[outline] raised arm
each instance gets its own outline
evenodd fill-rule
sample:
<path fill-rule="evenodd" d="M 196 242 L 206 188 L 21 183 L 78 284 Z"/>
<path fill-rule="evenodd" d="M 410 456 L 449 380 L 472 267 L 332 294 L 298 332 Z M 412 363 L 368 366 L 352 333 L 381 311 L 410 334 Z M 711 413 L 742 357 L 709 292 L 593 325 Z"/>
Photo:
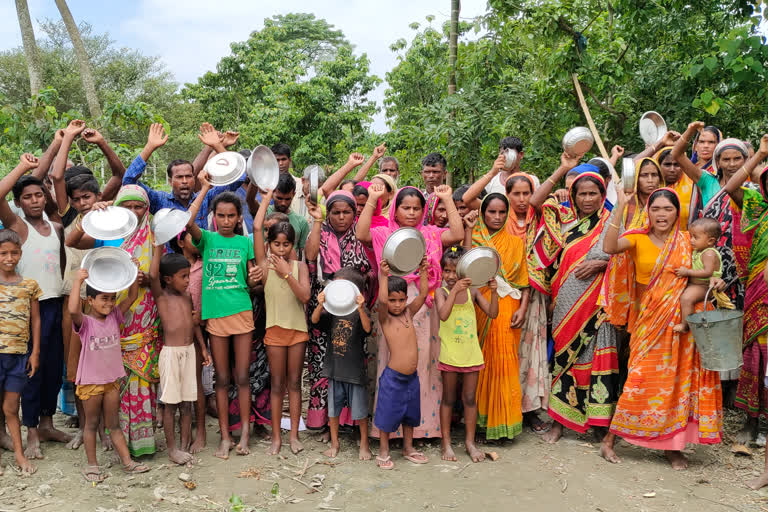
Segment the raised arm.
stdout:
<path fill-rule="evenodd" d="M 502 170 L 506 163 L 506 156 L 501 152 L 500 152 L 493 164 L 492 168 L 476 182 L 474 182 L 464 194 L 462 200 L 467 207 L 471 210 L 475 210 L 479 209 L 481 205 L 481 201 L 479 198 L 483 191 L 494 178 Z"/>
<path fill-rule="evenodd" d="M 686 151 L 691 140 L 694 136 L 704 128 L 705 123 L 700 121 L 694 121 L 688 125 L 687 129 L 677 141 L 674 146 L 670 154 L 680 165 L 684 173 L 696 184 L 702 176 L 702 170 L 693 163 L 687 156 Z"/>
<path fill-rule="evenodd" d="M 83 283 L 88 277 L 88 271 L 82 268 L 77 271 L 72 287 L 72 291 L 69 296 L 68 303 L 68 308 L 72 323 L 78 330 L 82 324 L 82 308 L 80 292 Z"/>
<path fill-rule="evenodd" d="M 465 292 L 471 285 L 471 279 L 466 278 L 458 280 L 447 295 L 443 289 L 437 289 L 435 293 L 435 300 L 440 320 L 444 322 L 448 320 L 455 304 L 455 300 L 459 293 Z"/>
<path fill-rule="evenodd" d="M 19 164 L 0 181 L 0 221 L 4 227 L 13 230 L 25 241 L 28 233 L 26 225 L 21 218 L 12 211 L 7 201 L 7 196 L 11 191 L 13 187 L 25 173 L 37 167 L 39 163 L 38 159 L 28 152 L 21 155 Z"/>
<path fill-rule="evenodd" d="M 357 238 L 366 245 L 370 247 L 372 243 L 372 238 L 370 232 L 373 214 L 376 209 L 379 199 L 387 192 L 383 184 L 378 183 L 374 183 L 368 188 L 369 197 L 358 219 L 355 232 Z"/>
<path fill-rule="evenodd" d="M 614 145 L 611 150 L 611 154 L 608 160 L 615 169 L 618 161 L 622 158 L 625 153 L 625 149 L 619 145 Z"/>
<path fill-rule="evenodd" d="M 102 193 L 102 199 L 106 200 L 110 200 L 114 199 L 121 186 L 126 170 L 124 165 L 112 147 L 107 142 L 100 132 L 92 128 L 88 128 L 82 132 L 82 137 L 87 143 L 95 144 L 100 150 L 106 159 L 112 173 L 112 177 L 107 182 Z"/>
<path fill-rule="evenodd" d="M 95 240 L 84 232 L 81 223 L 81 219 L 78 219 L 74 228 L 69 232 L 65 238 L 65 246 L 81 250 L 86 250 L 94 248 L 95 244 Z"/>
<path fill-rule="evenodd" d="M 324 220 L 322 211 L 319 205 L 314 205 L 307 201 L 308 214 L 313 218 L 312 226 L 304 248 L 306 261 L 316 261 L 319 253 L 322 225 Z"/>
<path fill-rule="evenodd" d="M 768 134 L 764 134 L 761 139 L 760 146 L 753 156 L 733 175 L 725 185 L 724 189 L 740 209 L 742 207 L 743 199 L 743 192 L 742 185 L 751 175 L 754 168 L 761 162 L 768 158 Z"/>
<path fill-rule="evenodd" d="M 258 211 L 260 204 L 256 196 L 257 196 L 258 188 L 253 182 L 249 182 L 246 188 L 246 196 L 245 201 L 250 215 L 255 217 L 255 213 Z"/>
<path fill-rule="evenodd" d="M 126 297 L 117 305 L 123 315 L 127 314 L 131 307 L 138 298 L 139 278 L 137 277 L 128 289 Z M 138 261 L 135 259 L 133 259 L 134 263 L 138 266 Z M 155 297 L 159 297 L 156 294 Z"/>
<path fill-rule="evenodd" d="M 199 242 L 202 236 L 202 231 L 196 223 L 195 220 L 208 192 L 211 188 L 211 184 L 208 180 L 208 173 L 204 171 L 197 176 L 202 185 L 202 189 L 188 209 L 190 214 L 190 218 L 187 224 L 187 230 L 192 237 L 194 242 Z"/>
<path fill-rule="evenodd" d="M 364 180 L 372 166 L 386 153 L 386 147 L 385 143 L 379 144 L 381 145 L 375 147 L 373 152 L 371 156 L 361 167 L 352 179 L 356 182 Z"/>
<path fill-rule="evenodd" d="M 50 175 L 55 190 L 58 212 L 61 216 L 66 212 L 69 205 L 69 199 L 66 190 L 66 185 L 64 176 L 66 163 L 71 146 L 75 138 L 83 132 L 86 126 L 84 121 L 77 119 L 71 121 L 63 131 L 63 135 Z"/>
<path fill-rule="evenodd" d="M 264 266 L 266 259 L 265 243 L 263 233 L 263 227 L 267 209 L 272 197 L 273 190 L 270 189 L 262 196 L 262 200 L 253 222 L 254 253 L 257 264 L 261 266 Z"/>
<path fill-rule="evenodd" d="M 368 315 L 365 310 L 365 299 L 362 294 L 358 294 L 356 298 L 357 307 L 360 318 L 362 329 L 367 333 L 371 333 L 371 324 L 370 319 Z"/>
<path fill-rule="evenodd" d="M 463 217 L 464 228 L 464 235 L 463 248 L 466 250 L 470 250 L 473 245 L 472 237 L 474 228 L 476 224 L 477 220 L 479 216 L 479 210 L 472 210 Z"/>
<path fill-rule="evenodd" d="M 162 246 L 155 245 L 153 248 L 153 254 L 149 271 L 149 275 L 150 287 L 152 294 L 156 301 L 163 296 L 163 288 L 162 286 L 159 268 L 162 255 Z"/>
<path fill-rule="evenodd" d="M 51 144 L 39 159 L 39 166 L 33 171 L 32 175 L 42 180 L 50 170 L 52 164 L 57 154 L 64 135 L 64 130 L 59 129 L 55 133 L 54 138 Z"/>
<path fill-rule="evenodd" d="M 198 137 L 202 143 L 211 148 L 212 152 L 218 153 L 225 152 L 226 148 L 222 142 L 223 139 L 212 125 L 206 122 L 201 125 L 199 129 Z"/>
<path fill-rule="evenodd" d="M 383 258 L 379 263 L 379 286 L 378 299 L 378 315 L 380 324 L 387 320 L 388 316 L 388 281 L 390 270 L 388 262 Z"/>
<path fill-rule="evenodd" d="M 325 294 L 322 290 L 318 295 L 317 300 L 318 304 L 313 312 L 312 311 L 311 320 L 312 324 L 317 324 L 320 320 L 324 310 Z"/>
<path fill-rule="evenodd" d="M 419 269 L 419 293 L 408 306 L 410 312 L 412 316 L 416 314 L 425 302 L 429 292 L 428 283 L 428 276 L 429 264 L 425 254 Z"/>
<path fill-rule="evenodd" d="M 499 297 L 497 292 L 498 284 L 495 279 L 491 279 L 488 283 L 488 286 L 491 291 L 490 300 L 489 302 L 477 289 L 471 291 L 473 300 L 478 306 L 489 318 L 494 319 L 498 317 L 498 301 Z M 522 292 L 527 292 L 527 289 Z"/>
<path fill-rule="evenodd" d="M 441 233 L 441 241 L 443 246 L 447 247 L 464 239 L 464 226 L 463 221 L 458 212 L 452 197 L 452 190 L 450 186 L 446 185 L 440 185 L 435 189 L 435 193 L 441 202 L 445 205 L 447 212 L 449 229 Z"/>
<path fill-rule="evenodd" d="M 331 193 L 337 189 L 339 185 L 350 171 L 363 163 L 364 159 L 363 155 L 359 153 L 350 154 L 346 163 L 330 176 L 326 179 L 321 188 L 324 197 L 328 197 Z"/>
<path fill-rule="evenodd" d="M 560 158 L 561 164 L 552 175 L 540 184 L 531 197 L 529 204 L 538 212 L 541 210 L 543 204 L 554 188 L 557 182 L 564 178 L 569 171 L 578 165 L 578 157 L 574 157 L 563 151 Z"/>
<path fill-rule="evenodd" d="M 603 251 L 608 254 L 616 254 L 628 250 L 631 246 L 630 241 L 625 238 L 619 238 L 621 227 L 621 220 L 629 200 L 634 194 L 627 194 L 621 189 L 617 187 L 617 203 L 612 211 L 608 224 L 603 228 L 607 230 L 604 240 L 603 247 Z"/>

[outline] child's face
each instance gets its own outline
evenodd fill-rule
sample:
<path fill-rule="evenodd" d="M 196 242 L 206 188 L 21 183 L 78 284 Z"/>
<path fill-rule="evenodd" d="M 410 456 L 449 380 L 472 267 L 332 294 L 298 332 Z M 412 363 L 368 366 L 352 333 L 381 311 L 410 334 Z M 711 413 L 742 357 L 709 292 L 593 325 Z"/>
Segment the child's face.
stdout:
<path fill-rule="evenodd" d="M 293 248 L 293 243 L 289 241 L 287 237 L 283 232 L 277 235 L 276 239 L 270 242 L 270 252 L 275 255 L 287 259 L 290 253 Z"/>
<path fill-rule="evenodd" d="M 241 218 L 237 211 L 235 205 L 231 203 L 221 202 L 216 205 L 216 210 L 214 214 L 218 234 L 225 236 L 232 236 L 237 225 L 241 222 Z"/>
<path fill-rule="evenodd" d="M 461 200 L 459 201 L 454 201 L 457 211 L 462 218 L 468 213 L 469 213 L 469 209 L 466 204 L 462 201 Z"/>
<path fill-rule="evenodd" d="M 33 218 L 38 218 L 42 217 L 46 201 L 42 187 L 35 184 L 31 184 L 23 188 L 19 198 L 16 203 L 22 210 L 26 217 Z"/>
<path fill-rule="evenodd" d="M 708 234 L 701 228 L 697 227 L 690 228 L 690 234 L 692 247 L 696 250 L 703 250 L 710 247 L 714 247 L 716 243 L 716 240 Z"/>
<path fill-rule="evenodd" d="M 12 242 L 3 242 L 0 246 L 0 267 L 4 273 L 14 273 L 22 254 L 21 247 Z"/>
<path fill-rule="evenodd" d="M 456 269 L 456 262 L 451 260 L 447 260 L 442 270 L 443 272 L 443 278 L 447 284 L 448 288 L 452 288 L 458 280 Z"/>
<path fill-rule="evenodd" d="M 407 297 L 406 293 L 402 292 L 394 292 L 389 294 L 388 295 L 388 312 L 393 315 L 398 316 L 403 313 L 403 312 L 407 306 Z"/>
<path fill-rule="evenodd" d="M 263 225 L 264 227 L 264 231 L 268 231 L 273 225 L 277 223 L 277 220 L 275 219 L 267 219 L 269 220 L 265 220 Z"/>
<path fill-rule="evenodd" d="M 363 210 L 368 199 L 368 196 L 364 194 L 359 194 L 361 195 L 356 196 L 356 215 L 358 218 L 361 214 Z"/>
<path fill-rule="evenodd" d="M 94 194 L 93 192 L 86 190 L 76 189 L 71 191 L 70 203 L 75 210 L 81 215 L 84 215 L 88 213 L 95 202 L 101 201 L 101 194 Z"/>
<path fill-rule="evenodd" d="M 190 268 L 183 268 L 171 276 L 166 276 L 163 278 L 168 289 L 180 294 L 186 293 L 189 284 Z"/>
<path fill-rule="evenodd" d="M 179 244 L 185 256 L 190 257 L 196 258 L 200 256 L 199 250 L 194 246 L 191 234 L 185 232 L 185 235 L 179 240 L 180 244 Z"/>
<path fill-rule="evenodd" d="M 100 293 L 93 297 L 88 297 L 88 303 L 93 311 L 104 317 L 108 316 L 112 311 L 116 305 L 116 299 L 117 295 L 114 293 Z"/>

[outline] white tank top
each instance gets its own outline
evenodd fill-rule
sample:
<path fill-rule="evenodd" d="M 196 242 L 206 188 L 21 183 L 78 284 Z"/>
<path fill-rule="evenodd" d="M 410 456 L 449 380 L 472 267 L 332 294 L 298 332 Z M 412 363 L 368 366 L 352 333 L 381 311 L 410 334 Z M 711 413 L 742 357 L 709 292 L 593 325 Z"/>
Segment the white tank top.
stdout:
<path fill-rule="evenodd" d="M 61 270 L 61 241 L 52 223 L 46 220 L 52 232 L 47 236 L 43 236 L 25 219 L 21 217 L 28 229 L 28 236 L 22 247 L 22 256 L 16 268 L 22 277 L 36 280 L 43 293 L 39 300 L 43 300 L 62 296 L 63 281 Z"/>

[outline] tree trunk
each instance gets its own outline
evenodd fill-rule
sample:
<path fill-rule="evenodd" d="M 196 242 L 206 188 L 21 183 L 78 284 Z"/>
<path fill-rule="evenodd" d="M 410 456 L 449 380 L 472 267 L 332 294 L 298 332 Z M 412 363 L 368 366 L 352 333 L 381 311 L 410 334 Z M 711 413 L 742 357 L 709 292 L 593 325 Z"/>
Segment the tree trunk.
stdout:
<path fill-rule="evenodd" d="M 91 117 L 98 118 L 102 114 L 88 57 L 77 26 L 65 0 L 55 0 L 73 45 L 74 50 L 80 69 L 81 77 Z"/>
<path fill-rule="evenodd" d="M 42 86 L 42 69 L 38 50 L 35 39 L 34 31 L 29 12 L 27 0 L 16 0 L 16 9 L 23 41 L 23 48 L 28 69 L 31 96 L 36 96 Z"/>
<path fill-rule="evenodd" d="M 451 14 L 449 38 L 449 70 L 448 95 L 456 94 L 456 76 L 457 58 L 458 36 L 458 25 L 460 9 L 460 0 L 451 0 Z M 451 187 L 453 179 L 453 172 L 448 170 L 447 177 L 447 184 Z"/>

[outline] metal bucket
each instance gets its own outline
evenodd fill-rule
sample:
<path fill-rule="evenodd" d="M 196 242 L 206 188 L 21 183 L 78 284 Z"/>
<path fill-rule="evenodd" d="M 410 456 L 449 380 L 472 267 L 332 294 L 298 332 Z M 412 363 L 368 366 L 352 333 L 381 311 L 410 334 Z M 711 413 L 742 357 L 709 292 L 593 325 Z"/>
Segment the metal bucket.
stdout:
<path fill-rule="evenodd" d="M 743 331 L 743 312 L 738 310 L 731 310 L 718 309 L 711 311 L 706 311 L 689 315 L 687 320 L 701 358 L 702 367 L 708 370 L 717 371 L 726 371 L 740 368 L 743 363 L 742 347 Z M 709 289 L 705 298 L 705 308 L 708 303 Z"/>

